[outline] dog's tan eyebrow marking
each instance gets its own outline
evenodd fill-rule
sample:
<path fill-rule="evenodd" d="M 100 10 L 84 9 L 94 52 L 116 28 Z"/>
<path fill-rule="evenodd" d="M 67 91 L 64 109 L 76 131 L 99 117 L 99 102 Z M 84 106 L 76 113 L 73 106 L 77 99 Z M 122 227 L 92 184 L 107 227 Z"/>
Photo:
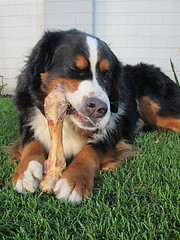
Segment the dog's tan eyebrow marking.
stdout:
<path fill-rule="evenodd" d="M 53 87 L 60 83 L 64 83 L 65 88 L 70 92 L 72 93 L 76 91 L 77 90 L 79 85 L 81 81 L 77 79 L 60 78 L 59 78 L 55 78 L 51 79 L 51 80 L 46 90 L 47 94 L 51 92 L 50 91 L 54 88 Z"/>
<path fill-rule="evenodd" d="M 99 63 L 99 68 L 100 72 L 103 72 L 101 73 L 108 71 L 109 69 L 110 64 L 108 60 L 106 59 L 102 59 Z"/>
<path fill-rule="evenodd" d="M 75 62 L 75 65 L 78 69 L 83 70 L 87 68 L 88 66 L 88 60 L 82 55 L 77 55 Z"/>

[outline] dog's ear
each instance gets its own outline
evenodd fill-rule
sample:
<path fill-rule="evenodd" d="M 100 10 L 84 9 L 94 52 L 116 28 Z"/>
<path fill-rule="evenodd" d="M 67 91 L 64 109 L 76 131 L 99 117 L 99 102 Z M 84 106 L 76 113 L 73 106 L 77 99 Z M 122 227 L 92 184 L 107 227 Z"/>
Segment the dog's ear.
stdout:
<path fill-rule="evenodd" d="M 112 89 L 113 91 L 111 93 L 109 97 L 110 101 L 110 104 L 111 112 L 116 113 L 118 112 L 118 107 L 119 103 L 118 105 L 119 98 L 118 91 L 116 87 L 114 85 Z"/>
<path fill-rule="evenodd" d="M 122 71 L 122 66 L 120 62 L 119 61 L 116 65 L 116 66 L 113 72 L 114 72 L 113 81 L 112 80 L 111 91 L 109 96 L 110 102 L 111 112 L 116 113 L 118 112 L 118 110 L 120 99 L 119 82 L 121 81 Z"/>
<path fill-rule="evenodd" d="M 42 38 L 40 40 L 35 46 L 33 49 L 31 54 L 29 58 L 28 65 L 32 79 L 35 81 L 40 80 L 41 76 L 41 73 L 47 72 L 50 67 L 54 53 L 57 40 L 56 41 L 57 38 L 52 35 L 56 34 L 52 32 L 46 32 Z"/>

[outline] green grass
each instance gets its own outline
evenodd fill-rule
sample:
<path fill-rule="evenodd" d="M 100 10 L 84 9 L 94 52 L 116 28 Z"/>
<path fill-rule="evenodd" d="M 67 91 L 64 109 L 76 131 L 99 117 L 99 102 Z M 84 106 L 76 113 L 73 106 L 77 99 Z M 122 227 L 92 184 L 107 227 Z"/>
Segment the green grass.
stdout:
<path fill-rule="evenodd" d="M 56 239 L 60 240 L 67 239 L 92 239 L 129 240 L 133 239 L 142 240 L 160 240 L 164 239 L 171 240 L 180 239 L 179 224 L 179 183 L 180 135 L 172 133 L 163 133 L 153 132 L 151 133 L 141 133 L 137 134 L 134 145 L 139 154 L 126 163 L 124 166 L 112 172 L 104 173 L 100 173 L 96 179 L 93 194 L 89 200 L 83 202 L 81 206 L 76 206 L 65 201 L 59 201 L 52 195 L 47 195 L 39 190 L 34 194 L 19 194 L 14 191 L 11 184 L 11 178 L 16 164 L 10 165 L 8 160 L 9 156 L 1 147 L 0 152 L 0 239 L 30 240 L 31 239 Z M 17 115 L 14 109 L 11 99 L 0 98 L 0 145 L 5 146 L 10 145 L 18 138 Z"/>

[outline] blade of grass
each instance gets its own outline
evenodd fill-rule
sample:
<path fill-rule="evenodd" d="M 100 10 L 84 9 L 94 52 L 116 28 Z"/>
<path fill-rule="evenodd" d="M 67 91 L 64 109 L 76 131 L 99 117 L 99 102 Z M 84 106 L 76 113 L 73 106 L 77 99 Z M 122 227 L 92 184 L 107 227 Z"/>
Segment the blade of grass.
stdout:
<path fill-rule="evenodd" d="M 177 84 L 178 85 L 180 85 L 180 83 L 177 76 L 175 69 L 174 63 L 173 63 L 171 58 L 170 57 L 170 62 L 172 70 L 174 75 L 175 81 Z"/>

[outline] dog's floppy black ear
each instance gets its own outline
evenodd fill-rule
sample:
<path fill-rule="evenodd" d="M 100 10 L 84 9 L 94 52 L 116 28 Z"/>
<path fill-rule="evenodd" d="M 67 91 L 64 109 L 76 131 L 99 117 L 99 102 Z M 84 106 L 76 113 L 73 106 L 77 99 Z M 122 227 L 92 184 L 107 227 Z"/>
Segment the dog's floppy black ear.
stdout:
<path fill-rule="evenodd" d="M 117 88 L 115 86 L 111 89 L 113 90 L 111 93 L 109 97 L 110 101 L 110 104 L 111 112 L 116 113 L 118 112 L 118 107 L 119 103 L 118 105 L 119 97 L 119 96 Z"/>
<path fill-rule="evenodd" d="M 118 112 L 119 103 L 120 99 L 119 82 L 121 80 L 122 70 L 122 66 L 120 62 L 119 61 L 117 65 L 116 63 L 116 66 L 114 70 L 114 74 L 112 83 L 111 87 L 111 91 L 109 96 L 110 102 L 111 112 L 116 113 Z"/>
<path fill-rule="evenodd" d="M 53 36 L 56 34 L 53 32 L 46 32 L 42 38 L 40 40 L 35 46 L 33 49 L 31 54 L 29 58 L 28 65 L 30 72 L 31 75 L 34 81 L 40 80 L 40 75 L 48 70 L 50 67 L 55 49 L 57 38 Z"/>

